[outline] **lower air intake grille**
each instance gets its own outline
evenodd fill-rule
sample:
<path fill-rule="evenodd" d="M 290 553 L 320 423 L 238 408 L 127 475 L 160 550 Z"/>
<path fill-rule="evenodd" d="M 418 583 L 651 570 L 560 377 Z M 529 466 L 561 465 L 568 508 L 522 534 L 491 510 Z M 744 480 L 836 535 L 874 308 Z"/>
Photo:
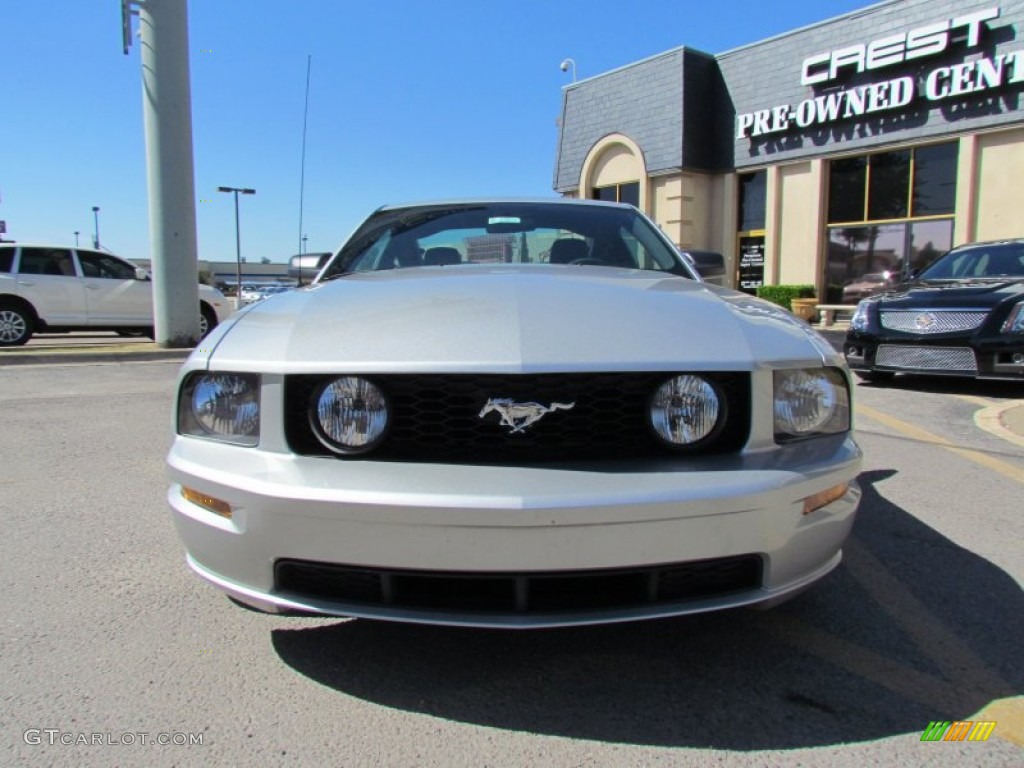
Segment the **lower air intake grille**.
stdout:
<path fill-rule="evenodd" d="M 641 568 L 535 573 L 472 573 L 374 569 L 294 560 L 279 560 L 275 566 L 276 592 L 292 596 L 361 605 L 424 610 L 513 614 L 597 610 L 703 599 L 756 589 L 761 586 L 762 562 L 758 555 L 739 556 Z"/>
<path fill-rule="evenodd" d="M 938 371 L 977 372 L 977 365 L 973 350 L 966 347 L 942 347 L 891 345 L 880 345 L 876 351 L 875 365 L 882 367 L 911 371 Z"/>

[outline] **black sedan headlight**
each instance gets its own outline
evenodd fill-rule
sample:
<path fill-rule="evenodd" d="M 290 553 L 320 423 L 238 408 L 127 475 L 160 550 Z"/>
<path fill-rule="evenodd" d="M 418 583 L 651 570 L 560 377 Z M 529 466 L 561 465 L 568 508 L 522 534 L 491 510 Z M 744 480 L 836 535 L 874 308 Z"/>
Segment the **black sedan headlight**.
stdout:
<path fill-rule="evenodd" d="M 650 402 L 649 411 L 650 422 L 656 434 L 669 446 L 681 448 L 698 443 L 713 434 L 721 422 L 724 409 L 723 400 L 714 386 L 707 380 L 698 375 L 677 375 L 664 382 L 656 391 Z"/>
<path fill-rule="evenodd" d="M 378 446 L 384 438 L 390 422 L 390 405 L 382 390 L 370 380 L 356 376 L 342 376 L 326 382 L 314 392 L 310 409 L 310 422 L 314 433 L 323 445 L 333 452 L 347 455 L 364 453 Z"/>
<path fill-rule="evenodd" d="M 843 433 L 849 430 L 851 425 L 849 389 L 846 378 L 839 369 L 832 368 L 808 368 L 798 369 L 778 370 L 774 372 L 774 428 L 776 442 L 783 442 L 824 435 Z"/>
<path fill-rule="evenodd" d="M 258 375 L 215 372 L 198 372 L 190 375 L 183 384 L 179 393 L 178 406 L 178 434 L 200 437 L 246 446 L 256 446 L 259 442 L 260 414 L 260 379 Z"/>
<path fill-rule="evenodd" d="M 868 300 L 863 300 L 858 303 L 850 322 L 850 329 L 857 331 L 863 331 L 867 329 L 869 322 L 869 307 L 875 302 Z"/>
<path fill-rule="evenodd" d="M 1001 328 L 1001 333 L 1024 333 L 1024 302 L 1020 302 L 1014 306 L 1005 322 Z"/>

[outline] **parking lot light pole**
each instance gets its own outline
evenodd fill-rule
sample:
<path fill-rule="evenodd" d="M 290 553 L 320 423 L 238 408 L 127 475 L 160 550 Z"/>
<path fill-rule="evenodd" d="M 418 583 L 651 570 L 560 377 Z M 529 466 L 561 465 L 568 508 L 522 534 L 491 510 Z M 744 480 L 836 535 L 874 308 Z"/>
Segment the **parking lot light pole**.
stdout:
<path fill-rule="evenodd" d="M 98 206 L 93 206 L 92 211 L 94 214 L 94 235 L 93 244 L 94 248 L 98 250 L 100 246 L 98 223 L 98 213 L 100 209 Z"/>
<path fill-rule="evenodd" d="M 241 188 L 222 186 L 218 186 L 218 192 L 233 193 L 234 197 L 236 230 L 236 299 L 235 306 L 236 310 L 241 308 L 241 262 L 240 239 L 239 209 L 238 198 L 239 193 L 244 194 L 255 194 L 255 190 L 250 188 Z"/>

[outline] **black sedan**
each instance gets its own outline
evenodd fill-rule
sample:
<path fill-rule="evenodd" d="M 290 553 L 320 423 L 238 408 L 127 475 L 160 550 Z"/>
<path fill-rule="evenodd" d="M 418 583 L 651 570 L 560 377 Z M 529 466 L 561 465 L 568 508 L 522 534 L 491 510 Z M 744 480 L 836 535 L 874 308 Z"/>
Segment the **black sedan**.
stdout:
<path fill-rule="evenodd" d="M 947 252 L 905 284 L 859 302 L 843 347 L 849 367 L 864 380 L 884 382 L 899 372 L 1024 381 L 1024 239 L 1019 240 L 966 244 Z"/>

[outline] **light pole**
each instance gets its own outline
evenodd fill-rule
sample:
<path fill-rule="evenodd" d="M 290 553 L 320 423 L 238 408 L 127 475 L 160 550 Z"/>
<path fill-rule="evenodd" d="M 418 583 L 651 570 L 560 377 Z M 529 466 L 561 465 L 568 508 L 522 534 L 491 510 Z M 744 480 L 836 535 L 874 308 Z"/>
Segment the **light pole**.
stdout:
<path fill-rule="evenodd" d="M 241 262 L 240 239 L 239 210 L 238 197 L 239 193 L 251 195 L 255 194 L 255 190 L 250 188 L 239 188 L 223 186 L 218 186 L 218 192 L 233 193 L 234 197 L 236 230 L 236 309 L 241 309 Z"/>
<path fill-rule="evenodd" d="M 76 249 L 79 245 L 79 236 L 80 232 L 78 231 L 74 231 Z"/>
<path fill-rule="evenodd" d="M 305 254 L 306 250 L 306 245 L 308 237 L 307 235 L 303 235 L 302 240 L 302 245 L 301 254 Z"/>
<path fill-rule="evenodd" d="M 560 67 L 561 71 L 565 72 L 569 70 L 571 64 L 573 83 L 577 81 L 576 69 L 576 65 L 575 61 L 571 58 L 566 58 L 561 62 Z"/>
<path fill-rule="evenodd" d="M 93 206 L 92 211 L 94 214 L 94 235 L 93 242 L 94 248 L 98 250 L 100 246 L 98 222 L 98 213 L 100 209 L 98 206 Z"/>

